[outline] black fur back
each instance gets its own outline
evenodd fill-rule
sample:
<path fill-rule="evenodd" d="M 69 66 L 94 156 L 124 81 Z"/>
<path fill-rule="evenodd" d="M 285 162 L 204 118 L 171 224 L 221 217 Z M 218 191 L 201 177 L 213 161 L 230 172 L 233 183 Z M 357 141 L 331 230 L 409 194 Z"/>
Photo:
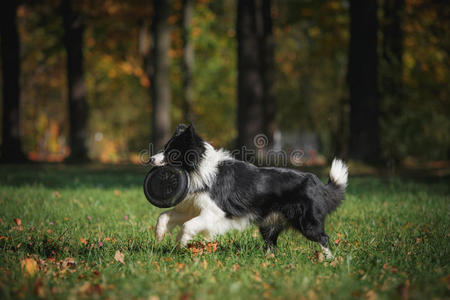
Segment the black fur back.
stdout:
<path fill-rule="evenodd" d="M 344 197 L 344 190 L 332 183 L 326 185 L 322 183 L 316 175 L 295 170 L 279 168 L 259 168 L 246 162 L 235 160 L 227 160 L 220 163 L 215 181 L 210 190 L 210 196 L 223 211 L 230 217 L 238 217 L 251 214 L 258 220 L 262 220 L 271 213 L 280 213 L 285 217 L 289 219 L 302 216 L 307 212 L 312 212 L 317 218 L 322 219 L 337 207 Z"/>

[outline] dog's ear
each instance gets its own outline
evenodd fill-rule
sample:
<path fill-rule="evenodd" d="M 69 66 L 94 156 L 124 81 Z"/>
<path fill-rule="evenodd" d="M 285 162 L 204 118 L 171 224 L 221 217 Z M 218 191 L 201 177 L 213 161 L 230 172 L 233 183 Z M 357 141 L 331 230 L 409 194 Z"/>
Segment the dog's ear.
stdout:
<path fill-rule="evenodd" d="M 178 135 L 185 131 L 187 127 L 185 124 L 179 124 L 176 129 L 176 135 Z"/>
<path fill-rule="evenodd" d="M 193 135 L 195 134 L 195 128 L 193 124 L 190 124 L 188 128 L 186 129 L 190 131 L 189 132 Z"/>

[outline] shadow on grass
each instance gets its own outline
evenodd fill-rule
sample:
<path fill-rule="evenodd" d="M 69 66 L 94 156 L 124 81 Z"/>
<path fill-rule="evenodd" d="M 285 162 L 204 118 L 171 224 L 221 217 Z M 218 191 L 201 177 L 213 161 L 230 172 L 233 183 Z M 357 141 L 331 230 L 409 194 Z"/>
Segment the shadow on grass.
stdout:
<path fill-rule="evenodd" d="M 130 188 L 141 187 L 143 183 L 146 173 L 151 169 L 148 167 L 133 165 L 100 165 L 96 164 L 76 166 L 59 164 L 35 164 L 31 165 L 4 165 L 0 166 L 0 185 L 17 187 L 33 185 L 39 185 L 49 188 L 103 188 L 107 189 L 114 188 Z"/>

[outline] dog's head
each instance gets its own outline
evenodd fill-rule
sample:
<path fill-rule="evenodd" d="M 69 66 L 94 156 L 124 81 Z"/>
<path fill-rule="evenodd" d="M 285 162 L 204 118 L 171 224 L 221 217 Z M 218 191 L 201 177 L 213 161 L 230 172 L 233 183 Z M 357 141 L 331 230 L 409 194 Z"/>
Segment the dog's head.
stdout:
<path fill-rule="evenodd" d="M 175 132 L 164 147 L 163 151 L 155 155 L 150 158 L 150 163 L 156 166 L 159 166 L 167 164 L 182 168 L 189 172 L 190 172 L 196 169 L 205 151 L 205 147 L 203 139 L 195 133 L 195 129 L 193 125 L 187 126 L 183 124 L 177 125 L 177 127 Z"/>

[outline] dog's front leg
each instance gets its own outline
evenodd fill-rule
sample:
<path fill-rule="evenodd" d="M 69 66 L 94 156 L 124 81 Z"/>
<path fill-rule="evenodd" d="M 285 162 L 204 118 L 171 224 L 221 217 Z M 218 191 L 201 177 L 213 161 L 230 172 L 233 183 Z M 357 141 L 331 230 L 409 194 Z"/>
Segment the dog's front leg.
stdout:
<path fill-rule="evenodd" d="M 187 243 L 192 239 L 199 233 L 206 233 L 208 236 L 210 231 L 208 228 L 210 221 L 207 215 L 202 215 L 202 214 L 184 223 L 178 235 L 177 239 L 181 247 L 186 247 Z"/>
<path fill-rule="evenodd" d="M 165 234 L 166 233 L 172 231 L 175 226 L 180 225 L 184 222 L 186 221 L 186 217 L 182 217 L 184 215 L 179 213 L 174 210 L 170 210 L 160 214 L 158 218 L 157 224 L 155 230 L 155 235 L 158 242 L 162 240 Z"/>

